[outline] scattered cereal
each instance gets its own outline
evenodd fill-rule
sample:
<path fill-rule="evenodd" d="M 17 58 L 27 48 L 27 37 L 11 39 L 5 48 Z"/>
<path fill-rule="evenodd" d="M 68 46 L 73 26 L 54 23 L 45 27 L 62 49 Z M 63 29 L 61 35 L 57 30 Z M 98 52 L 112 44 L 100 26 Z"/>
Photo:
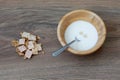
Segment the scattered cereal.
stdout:
<path fill-rule="evenodd" d="M 19 34 L 21 34 L 21 39 L 17 40 L 13 40 L 12 43 L 12 45 L 16 48 L 16 52 L 19 54 L 17 55 L 24 56 L 24 59 L 29 59 L 33 56 L 31 55 L 36 55 L 40 53 L 38 52 L 44 53 L 42 46 L 42 44 L 41 43 L 37 43 L 38 41 L 39 39 L 40 41 L 40 37 L 27 32 L 23 32 Z"/>

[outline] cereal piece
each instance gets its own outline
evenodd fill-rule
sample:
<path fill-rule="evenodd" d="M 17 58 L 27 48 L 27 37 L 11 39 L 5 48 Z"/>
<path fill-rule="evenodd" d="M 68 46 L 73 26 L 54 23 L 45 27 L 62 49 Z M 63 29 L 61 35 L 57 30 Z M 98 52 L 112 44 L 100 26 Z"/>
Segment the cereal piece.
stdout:
<path fill-rule="evenodd" d="M 25 44 L 25 39 L 23 38 L 24 39 L 19 39 L 19 45 L 24 44 Z"/>
<path fill-rule="evenodd" d="M 24 56 L 24 53 L 20 52 L 17 53 L 21 56 Z"/>
<path fill-rule="evenodd" d="M 40 44 L 36 44 L 36 49 L 37 47 L 38 51 L 42 51 L 42 47 L 40 46 L 43 46 L 39 43 Z"/>
<path fill-rule="evenodd" d="M 26 32 L 22 32 L 21 35 L 22 38 L 28 38 L 30 35 L 30 33 Z"/>
<path fill-rule="evenodd" d="M 24 52 L 27 48 L 23 45 L 18 47 L 17 47 L 20 52 Z"/>
<path fill-rule="evenodd" d="M 28 36 L 28 40 L 36 41 L 36 36 L 31 34 Z"/>
<path fill-rule="evenodd" d="M 24 54 L 25 53 L 19 52 L 19 51 L 16 47 L 16 53 L 17 51 L 18 55 L 23 56 Z"/>
<path fill-rule="evenodd" d="M 18 41 L 17 40 L 13 40 L 12 42 L 12 46 L 17 47 L 18 45 Z"/>
<path fill-rule="evenodd" d="M 41 39 L 39 38 L 41 37 L 37 36 L 36 35 L 37 41 Z"/>
<path fill-rule="evenodd" d="M 27 47 L 28 45 L 29 40 L 27 38 L 24 45 Z"/>
<path fill-rule="evenodd" d="M 38 50 L 39 49 L 35 48 L 33 49 L 32 50 L 32 54 L 37 55 L 38 54 Z"/>
<path fill-rule="evenodd" d="M 27 46 L 29 50 L 30 49 L 33 49 L 34 47 L 34 42 L 33 41 L 29 41 Z"/>
<path fill-rule="evenodd" d="M 32 51 L 28 50 L 25 52 L 25 57 L 23 58 L 27 58 L 30 59 L 32 55 Z"/>

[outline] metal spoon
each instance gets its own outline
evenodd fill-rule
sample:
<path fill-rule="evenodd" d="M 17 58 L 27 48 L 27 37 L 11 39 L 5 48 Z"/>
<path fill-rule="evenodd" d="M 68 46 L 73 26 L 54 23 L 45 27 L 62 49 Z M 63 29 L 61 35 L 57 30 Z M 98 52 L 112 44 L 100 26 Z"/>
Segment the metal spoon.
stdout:
<path fill-rule="evenodd" d="M 60 54 L 66 49 L 73 43 L 77 41 L 81 41 L 76 37 L 75 36 L 75 40 L 72 41 L 61 48 L 56 51 L 52 53 L 52 57 L 53 55 L 54 57 L 59 55 Z"/>

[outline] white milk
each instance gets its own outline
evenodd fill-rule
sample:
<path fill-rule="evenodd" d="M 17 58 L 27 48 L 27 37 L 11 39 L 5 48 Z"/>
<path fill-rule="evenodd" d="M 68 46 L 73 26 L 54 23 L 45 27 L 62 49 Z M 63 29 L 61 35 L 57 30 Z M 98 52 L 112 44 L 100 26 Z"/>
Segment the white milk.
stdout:
<path fill-rule="evenodd" d="M 65 32 L 65 37 L 64 35 L 66 43 L 68 43 L 75 39 L 76 36 L 79 40 L 80 38 L 80 40 L 78 43 L 77 41 L 73 43 L 70 47 L 75 50 L 84 51 L 91 49 L 95 46 L 98 40 L 98 34 L 96 28 L 90 23 L 86 21 L 79 20 L 74 22 L 69 25 Z"/>

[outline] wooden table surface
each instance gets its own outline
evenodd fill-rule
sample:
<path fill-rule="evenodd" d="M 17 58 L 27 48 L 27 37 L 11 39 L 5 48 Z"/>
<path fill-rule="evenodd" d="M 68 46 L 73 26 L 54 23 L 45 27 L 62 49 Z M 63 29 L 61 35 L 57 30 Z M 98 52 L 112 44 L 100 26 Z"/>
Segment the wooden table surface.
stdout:
<path fill-rule="evenodd" d="M 0 80 L 120 80 L 120 0 L 0 0 Z M 93 54 L 88 56 L 77 56 L 70 53 L 66 51 L 61 55 L 57 57 L 52 57 L 51 54 L 53 51 L 61 47 L 61 46 L 57 39 L 56 31 L 58 23 L 60 20 L 62 16 L 71 11 L 77 9 L 86 9 L 91 10 L 95 12 L 103 18 L 107 27 L 107 38 L 102 48 Z M 19 37 L 19 32 L 23 32 L 21 31 L 27 31 L 41 36 L 41 41 L 44 45 L 45 52 L 46 54 L 45 55 L 41 55 L 35 56 L 30 60 L 25 60 L 21 57 L 18 56 L 15 51 L 15 48 L 11 46 L 11 40 L 20 38 Z"/>

